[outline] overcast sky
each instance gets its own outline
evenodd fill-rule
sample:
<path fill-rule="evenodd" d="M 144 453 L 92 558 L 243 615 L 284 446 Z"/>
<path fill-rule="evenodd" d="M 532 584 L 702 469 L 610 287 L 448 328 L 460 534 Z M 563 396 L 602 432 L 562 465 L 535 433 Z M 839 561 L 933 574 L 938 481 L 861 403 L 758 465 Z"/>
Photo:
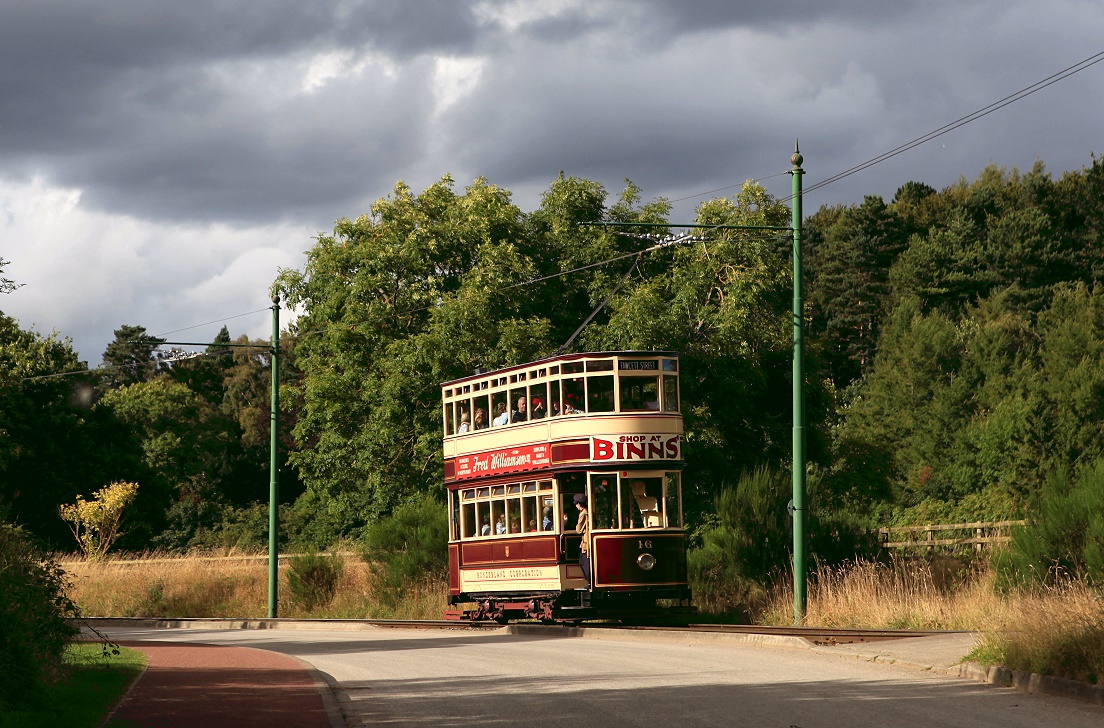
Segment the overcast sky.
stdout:
<path fill-rule="evenodd" d="M 963 116 L 1103 50 L 1104 16 L 1097 3 L 1056 0 L 771 0 L 549 0 L 508 2 L 451 0 L 190 0 L 186 2 L 0 0 L 0 257 L 10 261 L 4 275 L 26 285 L 0 300 L 0 309 L 39 332 L 70 336 L 83 358 L 96 365 L 115 328 L 130 323 L 173 339 L 209 341 L 228 317 L 267 308 L 269 286 L 280 267 L 301 267 L 314 235 L 331 230 L 336 219 L 360 215 L 402 179 L 418 190 L 449 172 L 462 187 L 479 175 L 512 191 L 517 205 L 529 212 L 559 171 L 600 181 L 615 195 L 629 177 L 651 197 L 684 198 L 758 177 L 778 197 L 789 193 L 788 159 L 799 136 L 808 186 Z M 1041 159 L 1053 175 L 1087 166 L 1104 148 L 1104 67 L 1104 62 L 963 128 L 808 196 L 805 211 L 878 193 L 888 201 L 903 182 L 916 179 L 940 189 L 990 164 L 1026 169 Z M 269 335 L 270 315 L 263 311 L 225 321 L 232 334 Z M 690 221 L 699 196 L 677 202 L 674 220 Z"/>

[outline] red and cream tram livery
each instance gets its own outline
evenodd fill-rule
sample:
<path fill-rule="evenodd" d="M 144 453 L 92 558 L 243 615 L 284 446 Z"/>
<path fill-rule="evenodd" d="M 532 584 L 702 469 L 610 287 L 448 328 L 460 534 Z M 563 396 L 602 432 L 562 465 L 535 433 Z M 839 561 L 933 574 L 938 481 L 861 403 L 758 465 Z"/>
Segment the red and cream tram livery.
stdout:
<path fill-rule="evenodd" d="M 608 352 L 562 355 L 442 384 L 444 415 L 444 467 L 450 510 L 449 604 L 474 603 L 474 608 L 449 612 L 459 618 L 505 620 L 524 617 L 546 620 L 637 616 L 689 608 L 685 536 L 681 512 L 682 418 L 679 408 L 679 356 L 671 352 Z M 576 532 L 575 494 L 584 495 L 592 523 L 588 546 L 594 584 L 589 586 L 579 565 L 580 537 Z"/>

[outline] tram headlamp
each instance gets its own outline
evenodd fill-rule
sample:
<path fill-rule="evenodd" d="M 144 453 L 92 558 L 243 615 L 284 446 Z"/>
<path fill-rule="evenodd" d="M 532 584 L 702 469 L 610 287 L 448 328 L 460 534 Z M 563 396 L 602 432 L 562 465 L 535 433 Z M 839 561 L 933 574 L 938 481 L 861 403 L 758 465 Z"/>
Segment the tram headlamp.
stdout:
<path fill-rule="evenodd" d="M 637 558 L 637 563 L 640 568 L 646 571 L 650 571 L 656 564 L 656 559 L 651 553 L 642 553 Z"/>

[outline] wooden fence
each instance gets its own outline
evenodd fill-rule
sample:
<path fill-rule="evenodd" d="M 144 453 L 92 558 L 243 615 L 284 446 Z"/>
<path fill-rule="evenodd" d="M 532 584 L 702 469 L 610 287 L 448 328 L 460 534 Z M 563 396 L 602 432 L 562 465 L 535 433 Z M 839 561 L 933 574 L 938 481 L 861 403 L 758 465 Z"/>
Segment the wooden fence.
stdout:
<path fill-rule="evenodd" d="M 892 527 L 880 528 L 879 533 L 882 547 L 903 549 L 910 548 L 926 548 L 931 552 L 937 548 L 952 549 L 956 547 L 971 546 L 977 552 L 996 544 L 1008 543 L 1011 539 L 1011 528 L 1025 525 L 1026 521 L 1022 520 L 1013 521 L 988 522 Z M 918 533 L 919 538 L 911 536 Z"/>

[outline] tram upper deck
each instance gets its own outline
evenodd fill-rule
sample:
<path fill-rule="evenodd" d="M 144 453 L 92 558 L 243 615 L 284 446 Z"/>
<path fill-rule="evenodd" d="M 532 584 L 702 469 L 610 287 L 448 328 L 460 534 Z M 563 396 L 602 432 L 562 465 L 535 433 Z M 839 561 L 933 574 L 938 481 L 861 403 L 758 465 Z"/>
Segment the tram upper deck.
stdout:
<path fill-rule="evenodd" d="M 644 466 L 680 466 L 683 426 L 679 403 L 678 354 L 651 351 L 568 354 L 443 383 L 445 481 L 451 482 L 565 467 Z"/>

